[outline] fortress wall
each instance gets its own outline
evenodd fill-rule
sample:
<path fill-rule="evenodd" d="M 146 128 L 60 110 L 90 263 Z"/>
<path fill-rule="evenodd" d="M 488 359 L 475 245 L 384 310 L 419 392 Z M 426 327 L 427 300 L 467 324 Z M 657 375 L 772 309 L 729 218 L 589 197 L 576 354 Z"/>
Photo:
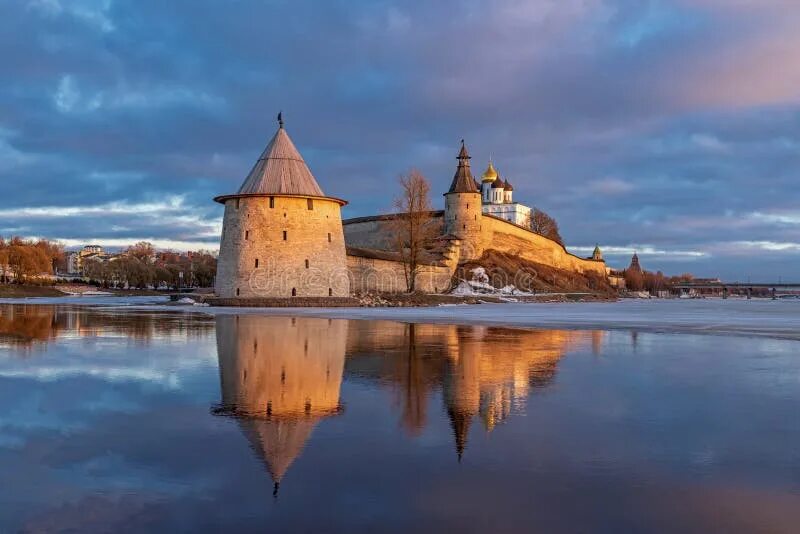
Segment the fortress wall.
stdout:
<path fill-rule="evenodd" d="M 482 224 L 483 240 L 487 248 L 514 255 L 526 260 L 540 263 L 557 268 L 582 273 L 594 273 L 606 277 L 605 263 L 581 258 L 568 253 L 563 246 L 554 241 L 526 229 L 504 220 L 490 216 L 484 215 Z"/>
<path fill-rule="evenodd" d="M 365 292 L 405 293 L 407 289 L 403 263 L 397 261 L 348 255 L 347 264 L 350 280 L 351 292 Z M 449 289 L 453 271 L 450 266 L 428 265 L 422 267 L 417 274 L 416 283 L 417 290 L 429 293 L 439 293 Z"/>
<path fill-rule="evenodd" d="M 274 207 L 270 208 L 270 197 L 253 197 L 231 198 L 226 201 L 218 268 L 216 294 L 223 298 L 292 297 L 293 287 L 298 297 L 328 297 L 330 288 L 333 297 L 347 297 L 350 293 L 346 267 L 344 238 L 339 203 L 323 198 L 313 198 L 313 209 L 308 210 L 308 198 L 274 196 Z"/>
<path fill-rule="evenodd" d="M 523 259 L 574 272 L 593 273 L 606 277 L 605 263 L 580 258 L 569 253 L 558 243 L 512 223 L 490 215 L 483 214 L 480 219 L 478 242 L 472 245 L 480 250 L 491 249 L 518 256 Z M 384 292 L 404 291 L 405 283 L 402 264 L 394 261 L 348 256 L 347 261 L 353 292 L 377 291 Z M 344 234 L 348 246 L 359 247 L 381 250 L 391 250 L 392 229 L 391 224 L 392 216 L 374 216 L 344 221 Z M 453 250 L 446 255 L 446 267 L 438 267 L 432 271 L 421 274 L 417 286 L 424 291 L 442 291 L 449 286 L 451 277 L 459 260 L 459 243 L 452 242 Z M 436 212 L 435 216 L 444 231 L 444 212 Z"/>
<path fill-rule="evenodd" d="M 394 250 L 392 224 L 396 216 L 388 215 L 381 215 L 348 219 L 343 222 L 345 239 L 348 246 L 358 247 L 379 250 Z M 443 226 L 443 211 L 437 211 L 432 214 L 436 224 L 442 229 L 438 233 L 444 233 Z"/>

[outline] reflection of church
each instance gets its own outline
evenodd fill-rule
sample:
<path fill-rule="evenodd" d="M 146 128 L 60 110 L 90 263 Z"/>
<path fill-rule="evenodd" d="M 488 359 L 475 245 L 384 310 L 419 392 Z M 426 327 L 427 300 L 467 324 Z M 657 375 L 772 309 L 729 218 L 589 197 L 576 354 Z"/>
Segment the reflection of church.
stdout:
<path fill-rule="evenodd" d="M 280 482 L 292 462 L 299 456 L 317 423 L 325 417 L 336 415 L 341 410 L 340 395 L 348 322 L 339 320 L 219 315 L 217 319 L 217 339 L 222 397 L 220 412 L 237 416 L 241 427 L 256 454 L 263 459 L 277 489 Z"/>

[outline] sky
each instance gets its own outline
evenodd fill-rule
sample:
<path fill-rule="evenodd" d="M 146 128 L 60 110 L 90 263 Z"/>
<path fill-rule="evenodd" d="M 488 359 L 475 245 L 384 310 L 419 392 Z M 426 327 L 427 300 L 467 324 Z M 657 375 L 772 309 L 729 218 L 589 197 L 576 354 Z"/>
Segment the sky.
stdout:
<path fill-rule="evenodd" d="M 0 234 L 58 239 L 71 249 L 91 242 L 117 248 L 143 239 L 171 249 L 217 249 L 223 208 L 211 198 L 236 191 L 276 129 L 275 115 L 282 109 L 288 130 L 326 194 L 347 199 L 344 218 L 390 211 L 399 175 L 415 167 L 431 180 L 434 206 L 439 208 L 455 169 L 460 139 L 465 138 L 477 176 L 491 157 L 501 175 L 514 183 L 515 200 L 541 209 L 556 217 L 569 250 L 587 256 L 598 242 L 611 266 L 624 267 L 636 249 L 645 269 L 737 280 L 800 280 L 800 9 L 797 0 L 333 0 L 313 2 L 302 0 L 0 0 Z"/>

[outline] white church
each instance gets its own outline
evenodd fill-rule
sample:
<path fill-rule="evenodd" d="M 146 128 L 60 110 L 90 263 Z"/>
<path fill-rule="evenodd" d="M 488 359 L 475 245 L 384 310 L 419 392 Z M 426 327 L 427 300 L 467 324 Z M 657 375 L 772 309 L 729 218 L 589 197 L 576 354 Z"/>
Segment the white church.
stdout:
<path fill-rule="evenodd" d="M 482 195 L 482 212 L 511 222 L 518 225 L 528 227 L 530 224 L 531 208 L 513 201 L 513 185 L 508 181 L 502 179 L 490 161 L 487 168 L 482 177 L 482 183 L 478 185 Z"/>

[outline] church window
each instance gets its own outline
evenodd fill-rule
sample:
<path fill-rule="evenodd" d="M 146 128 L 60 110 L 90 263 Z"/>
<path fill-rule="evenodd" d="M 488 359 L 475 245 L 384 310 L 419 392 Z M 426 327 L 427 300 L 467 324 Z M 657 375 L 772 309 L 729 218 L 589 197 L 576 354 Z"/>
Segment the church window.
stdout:
<path fill-rule="evenodd" d="M 249 238 L 249 231 L 245 231 L 245 240 L 248 240 Z"/>
<path fill-rule="evenodd" d="M 463 230 L 466 230 L 466 225 L 463 225 Z"/>
<path fill-rule="evenodd" d="M 236 288 L 236 296 L 239 296 L 240 294 L 240 289 L 238 288 Z"/>
<path fill-rule="evenodd" d="M 297 291 L 296 288 L 292 288 L 291 294 L 293 297 L 297 295 Z"/>
<path fill-rule="evenodd" d="M 328 293 L 329 296 L 332 296 L 333 295 L 332 288 L 329 288 Z"/>
<path fill-rule="evenodd" d="M 313 210 L 313 199 L 309 198 L 308 200 L 307 198 L 307 209 L 309 210 Z"/>
<path fill-rule="evenodd" d="M 305 261 L 305 268 L 308 269 L 309 267 L 309 261 L 307 258 Z"/>
<path fill-rule="evenodd" d="M 283 232 L 283 240 L 286 241 L 287 241 L 287 232 L 285 229 Z"/>
<path fill-rule="evenodd" d="M 328 233 L 327 236 L 329 244 L 331 241 L 332 243 L 332 237 L 331 233 Z"/>
<path fill-rule="evenodd" d="M 259 260 L 257 257 L 255 260 L 255 268 L 258 268 L 259 266 Z"/>
<path fill-rule="evenodd" d="M 274 208 L 275 204 L 274 200 L 275 200 L 273 196 L 269 197 L 269 206 L 270 208 Z"/>

